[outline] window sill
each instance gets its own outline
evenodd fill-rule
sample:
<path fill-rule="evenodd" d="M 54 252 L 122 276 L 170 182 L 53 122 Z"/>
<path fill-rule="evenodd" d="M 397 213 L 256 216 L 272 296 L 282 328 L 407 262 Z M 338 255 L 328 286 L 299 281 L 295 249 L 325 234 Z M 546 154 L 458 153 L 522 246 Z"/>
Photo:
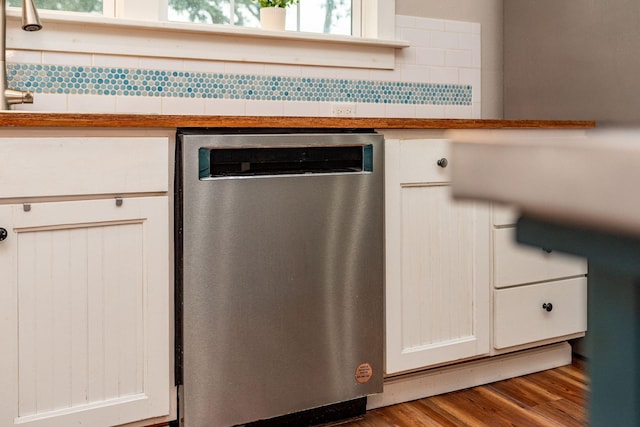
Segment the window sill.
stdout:
<path fill-rule="evenodd" d="M 33 34 L 20 30 L 20 11 L 8 10 L 7 15 L 7 44 L 9 48 L 27 50 L 91 53 L 156 57 L 306 65 L 348 67 L 355 68 L 393 69 L 395 65 L 395 50 L 409 46 L 405 41 L 369 39 L 345 36 L 283 31 L 267 31 L 255 28 L 244 28 L 221 25 L 211 25 L 165 22 L 135 21 L 88 15 L 75 16 L 45 11 L 40 13 L 44 29 Z"/>

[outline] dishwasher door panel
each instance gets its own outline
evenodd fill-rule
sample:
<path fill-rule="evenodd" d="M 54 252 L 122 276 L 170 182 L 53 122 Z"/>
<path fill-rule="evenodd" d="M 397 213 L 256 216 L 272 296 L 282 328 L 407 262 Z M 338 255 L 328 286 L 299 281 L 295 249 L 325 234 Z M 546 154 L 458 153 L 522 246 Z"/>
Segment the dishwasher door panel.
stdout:
<path fill-rule="evenodd" d="M 199 179 L 198 151 L 211 140 L 184 138 L 183 279 L 183 343 L 184 417 L 186 426 L 234 425 L 348 400 L 382 391 L 383 301 L 382 146 L 375 137 L 373 172 L 318 174 L 211 179 Z M 269 145 L 301 143 L 308 144 L 323 138 L 289 136 L 260 138 Z M 369 365 L 374 374 L 367 382 Z"/>

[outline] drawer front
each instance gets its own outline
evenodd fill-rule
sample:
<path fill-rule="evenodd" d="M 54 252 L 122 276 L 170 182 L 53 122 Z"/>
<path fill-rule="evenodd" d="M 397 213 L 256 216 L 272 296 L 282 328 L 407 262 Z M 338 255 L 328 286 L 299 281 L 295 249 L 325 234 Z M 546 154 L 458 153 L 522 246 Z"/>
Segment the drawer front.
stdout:
<path fill-rule="evenodd" d="M 515 240 L 515 229 L 511 228 L 493 229 L 494 255 L 494 287 L 499 288 L 521 284 L 532 283 L 582 275 L 587 274 L 587 261 L 582 258 L 558 252 L 549 253 L 540 248 L 518 244 Z"/>
<path fill-rule="evenodd" d="M 413 140 L 401 141 L 400 146 L 400 154 L 399 164 L 403 166 L 400 171 L 400 184 L 449 182 L 451 165 L 449 155 L 449 141 L 444 139 L 425 139 L 423 140 Z M 446 163 L 441 163 L 442 167 L 437 163 L 446 158 Z"/>
<path fill-rule="evenodd" d="M 523 344 L 586 331 L 587 323 L 587 279 L 583 277 L 541 284 L 524 286 L 494 291 L 494 348 L 500 349 Z M 552 303 L 551 311 L 546 310 L 542 305 Z"/>
<path fill-rule="evenodd" d="M 95 137 L 40 137 L 38 138 L 0 138 L 0 181 L 4 183 L 0 188 L 0 198 L 34 197 L 155 192 L 167 192 L 169 183 L 169 143 L 167 137 L 121 137 L 117 138 Z"/>
<path fill-rule="evenodd" d="M 494 226 L 506 226 L 515 225 L 518 218 L 518 214 L 515 209 L 507 206 L 497 205 L 492 205 L 492 222 Z"/>

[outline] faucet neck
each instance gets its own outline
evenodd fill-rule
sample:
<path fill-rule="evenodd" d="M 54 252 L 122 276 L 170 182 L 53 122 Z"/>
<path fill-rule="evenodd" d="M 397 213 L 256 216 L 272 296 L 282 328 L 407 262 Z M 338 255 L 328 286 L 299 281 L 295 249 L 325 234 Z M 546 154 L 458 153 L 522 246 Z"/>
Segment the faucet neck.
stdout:
<path fill-rule="evenodd" d="M 6 65 L 6 40 L 7 36 L 6 27 L 6 20 L 7 0 L 0 0 L 0 110 L 8 110 L 10 105 L 25 103 L 33 103 L 33 95 L 29 92 L 14 90 L 8 88 Z M 23 14 L 23 29 L 30 31 L 39 30 L 41 27 L 33 2 L 30 0 L 28 4 L 23 0 L 22 4 Z M 24 18 L 28 15 L 28 19 Z"/>
<path fill-rule="evenodd" d="M 0 110 L 8 110 L 9 108 L 8 102 L 5 95 L 5 91 L 7 90 L 6 59 L 6 16 L 7 0 L 0 0 Z"/>

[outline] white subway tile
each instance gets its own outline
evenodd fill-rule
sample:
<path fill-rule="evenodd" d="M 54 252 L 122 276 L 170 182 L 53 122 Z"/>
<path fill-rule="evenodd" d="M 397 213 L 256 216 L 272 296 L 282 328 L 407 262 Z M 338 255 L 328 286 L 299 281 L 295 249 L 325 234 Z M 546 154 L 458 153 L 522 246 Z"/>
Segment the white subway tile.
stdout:
<path fill-rule="evenodd" d="M 430 71 L 431 75 L 431 83 L 454 83 L 454 84 L 459 82 L 459 73 L 457 68 L 437 67 L 431 67 Z"/>
<path fill-rule="evenodd" d="M 333 103 L 329 102 L 318 102 L 318 117 L 329 117 L 333 116 Z"/>
<path fill-rule="evenodd" d="M 425 66 L 405 66 L 402 70 L 402 76 L 401 81 L 406 82 L 427 83 L 431 82 L 430 68 Z"/>
<path fill-rule="evenodd" d="M 460 68 L 465 67 L 471 67 L 473 63 L 473 59 L 471 51 L 465 50 L 447 50 L 445 56 L 445 65 L 449 67 L 456 67 Z"/>
<path fill-rule="evenodd" d="M 311 66 L 301 66 L 301 77 L 309 77 L 314 78 L 312 77 L 329 78 L 336 78 L 338 74 L 338 68 L 321 66 L 317 67 Z"/>
<path fill-rule="evenodd" d="M 385 104 L 385 117 L 390 118 L 416 118 L 416 106 L 412 104 Z"/>
<path fill-rule="evenodd" d="M 472 98 L 473 102 L 481 100 L 481 69 L 460 69 L 459 76 L 459 83 L 465 85 L 472 85 Z"/>
<path fill-rule="evenodd" d="M 320 115 L 320 102 L 289 101 L 285 101 L 283 106 L 284 116 L 297 116 L 312 117 Z"/>
<path fill-rule="evenodd" d="M 420 48 L 416 50 L 416 64 L 420 65 L 445 66 L 445 49 L 427 48 Z"/>
<path fill-rule="evenodd" d="M 205 113 L 205 100 L 202 98 L 190 98 L 170 97 L 161 98 L 162 114 L 189 115 L 201 115 Z"/>
<path fill-rule="evenodd" d="M 162 113 L 162 105 L 160 97 L 116 96 L 116 113 L 135 113 L 158 114 Z"/>
<path fill-rule="evenodd" d="M 14 63 L 37 64 L 42 64 L 42 51 L 31 51 L 19 50 L 7 49 L 6 52 L 6 61 Z"/>
<path fill-rule="evenodd" d="M 445 110 L 446 117 L 451 118 L 457 118 L 468 119 L 473 118 L 473 110 L 472 106 L 462 106 L 446 105 Z"/>
<path fill-rule="evenodd" d="M 409 42 L 412 46 L 416 47 L 420 47 L 429 46 L 430 42 L 430 31 L 419 29 L 411 28 L 401 29 L 401 39 Z"/>
<path fill-rule="evenodd" d="M 462 49 L 471 50 L 475 47 L 474 38 L 476 35 L 469 33 L 460 33 L 459 36 L 459 49 Z"/>
<path fill-rule="evenodd" d="M 394 70 L 384 70 L 380 69 L 370 70 L 369 75 L 370 80 L 377 81 L 402 81 L 402 71 L 406 66 L 406 64 L 397 64 Z"/>
<path fill-rule="evenodd" d="M 98 95 L 86 95 L 70 94 L 68 97 L 68 106 L 67 110 L 70 112 L 80 112 L 103 113 L 116 113 L 116 96 Z"/>
<path fill-rule="evenodd" d="M 472 102 L 480 102 L 482 98 L 482 88 L 481 84 L 477 84 L 472 87 Z"/>
<path fill-rule="evenodd" d="M 140 60 L 140 68 L 145 69 L 172 71 L 183 70 L 184 66 L 184 61 L 181 59 L 159 58 L 142 57 L 138 60 Z"/>
<path fill-rule="evenodd" d="M 284 116 L 284 101 L 246 101 L 246 114 L 250 116 Z"/>
<path fill-rule="evenodd" d="M 416 118 L 446 118 L 445 108 L 441 105 L 437 105 L 424 104 L 416 106 Z"/>
<path fill-rule="evenodd" d="M 67 94 L 50 94 L 36 93 L 34 96 L 34 104 L 20 104 L 12 106 L 12 109 L 20 111 L 58 112 L 68 112 Z"/>
<path fill-rule="evenodd" d="M 62 65 L 85 66 L 91 66 L 92 62 L 92 55 L 90 54 L 77 53 L 57 52 L 49 52 L 45 51 L 42 55 L 42 60 L 43 64 L 52 65 Z"/>
<path fill-rule="evenodd" d="M 479 35 L 474 35 L 472 38 L 473 45 L 472 50 L 473 59 L 472 64 L 473 62 L 473 67 L 480 68 L 481 68 L 481 55 L 482 51 L 481 44 L 481 36 Z"/>
<path fill-rule="evenodd" d="M 223 99 L 215 99 L 207 98 L 205 101 L 205 114 L 212 115 L 239 116 L 245 115 L 245 100 L 241 100 L 233 99 L 235 100 Z"/>
<path fill-rule="evenodd" d="M 447 32 L 439 31 L 434 31 L 431 35 L 431 47 L 435 48 L 450 49 L 457 49 L 459 46 L 458 33 Z"/>
<path fill-rule="evenodd" d="M 416 64 L 416 47 L 409 47 L 401 49 L 397 49 L 395 54 L 396 66 L 404 64 Z M 374 71 L 376 70 L 371 70 Z"/>
<path fill-rule="evenodd" d="M 401 27 L 415 27 L 415 25 L 416 17 L 412 16 L 402 15 L 396 15 L 395 20 L 395 22 L 396 28 Z"/>
<path fill-rule="evenodd" d="M 445 27 L 445 31 L 451 32 L 455 32 L 460 33 L 465 32 L 469 33 L 472 32 L 472 23 L 470 22 L 456 21 L 446 20 L 444 21 Z"/>
<path fill-rule="evenodd" d="M 95 66 L 110 67 L 133 68 L 139 68 L 140 64 L 139 58 L 134 56 L 122 56 L 114 55 L 94 54 L 92 60 L 92 65 Z"/>
<path fill-rule="evenodd" d="M 471 85 L 478 88 L 481 84 L 481 69 L 470 68 L 464 69 L 464 68 L 459 70 L 459 83 L 462 84 Z"/>
<path fill-rule="evenodd" d="M 359 117 L 386 117 L 385 115 L 386 113 L 385 104 L 377 103 L 360 103 L 357 105 L 356 116 Z"/>
<path fill-rule="evenodd" d="M 336 78 L 343 79 L 356 80 L 361 79 L 365 79 L 365 80 L 370 78 L 370 69 L 346 68 L 342 68 L 337 70 Z"/>
<path fill-rule="evenodd" d="M 429 18 L 420 17 L 416 17 L 415 22 L 415 27 L 429 30 L 444 31 L 445 29 L 445 22 L 444 20 Z"/>
<path fill-rule="evenodd" d="M 224 73 L 225 69 L 225 63 L 221 61 L 195 60 L 189 59 L 184 60 L 183 69 L 185 71 L 196 72 L 219 73 Z"/>
<path fill-rule="evenodd" d="M 473 102 L 472 105 L 472 118 L 475 119 L 480 119 L 482 118 L 481 109 L 481 102 Z"/>
<path fill-rule="evenodd" d="M 245 74 L 264 75 L 265 64 L 252 63 L 236 62 L 226 62 L 225 65 L 225 72 L 231 74 Z"/>
<path fill-rule="evenodd" d="M 289 77 L 297 77 L 301 76 L 301 66 L 284 65 L 268 64 L 264 64 L 264 75 L 288 76 Z"/>

